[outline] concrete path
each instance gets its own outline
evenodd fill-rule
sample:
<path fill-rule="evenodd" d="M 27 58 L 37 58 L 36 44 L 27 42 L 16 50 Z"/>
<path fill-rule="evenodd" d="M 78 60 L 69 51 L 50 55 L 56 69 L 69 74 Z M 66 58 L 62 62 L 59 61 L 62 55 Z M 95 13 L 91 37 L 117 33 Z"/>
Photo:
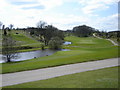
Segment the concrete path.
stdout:
<path fill-rule="evenodd" d="M 118 44 L 114 42 L 114 41 L 110 39 L 105 39 L 108 40 L 116 46 L 118 46 Z"/>
<path fill-rule="evenodd" d="M 94 34 L 92 35 L 95 37 L 100 39 L 104 39 L 100 37 L 99 37 Z"/>
<path fill-rule="evenodd" d="M 113 44 L 115 45 L 113 46 L 120 46 L 112 40 L 110 39 L 105 39 L 111 42 Z M 100 39 L 104 39 L 100 37 L 99 37 L 94 34 L 92 35 L 95 37 Z"/>
<path fill-rule="evenodd" d="M 118 58 L 114 58 L 112 59 L 108 59 L 97 61 L 95 61 L 80 63 L 67 65 L 55 67 L 40 69 L 28 71 L 17 72 L 15 73 L 6 74 L 2 74 L 2 86 L 7 86 L 17 84 L 28 82 L 34 81 L 47 79 L 60 76 L 71 74 L 82 72 L 93 70 L 104 68 L 109 67 L 118 66 Z"/>

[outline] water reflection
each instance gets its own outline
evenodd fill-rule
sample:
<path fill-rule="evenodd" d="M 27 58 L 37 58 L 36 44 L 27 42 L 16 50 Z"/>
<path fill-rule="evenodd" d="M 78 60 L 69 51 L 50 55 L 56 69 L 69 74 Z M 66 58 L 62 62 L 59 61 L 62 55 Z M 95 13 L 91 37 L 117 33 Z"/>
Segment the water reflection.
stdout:
<path fill-rule="evenodd" d="M 30 59 L 35 58 L 47 56 L 51 55 L 58 51 L 69 51 L 69 49 L 53 50 L 49 49 L 44 49 L 46 50 L 41 50 L 26 52 L 22 52 L 18 53 L 18 57 L 14 59 L 11 59 L 11 61 L 21 61 Z M 6 61 L 6 57 L 5 56 L 0 54 L 0 63 L 4 63 Z M 67 41 L 62 44 L 67 45 L 71 44 L 72 43 Z"/>
<path fill-rule="evenodd" d="M 53 54 L 58 51 L 69 51 L 69 49 L 53 50 L 47 49 L 43 50 L 39 50 L 35 51 L 25 52 L 18 53 L 18 57 L 15 59 L 11 59 L 11 61 L 21 61 L 30 59 L 35 58 L 46 56 L 52 55 Z M 6 58 L 4 56 L 0 55 L 1 58 L 2 56 L 2 60 L 0 60 L 0 63 L 2 63 L 6 61 Z"/>

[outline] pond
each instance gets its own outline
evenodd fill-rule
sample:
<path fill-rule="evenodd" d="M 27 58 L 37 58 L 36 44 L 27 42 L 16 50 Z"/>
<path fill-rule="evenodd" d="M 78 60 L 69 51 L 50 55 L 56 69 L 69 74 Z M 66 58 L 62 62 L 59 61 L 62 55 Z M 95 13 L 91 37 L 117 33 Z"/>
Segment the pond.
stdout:
<path fill-rule="evenodd" d="M 68 41 L 67 41 L 62 44 L 64 45 L 68 45 L 72 43 Z"/>
<path fill-rule="evenodd" d="M 18 57 L 15 59 L 11 59 L 11 61 L 21 61 L 31 59 L 40 57 L 47 56 L 51 55 L 58 51 L 68 51 L 68 49 L 54 50 L 47 49 L 43 50 L 39 50 L 35 51 L 25 52 L 18 53 Z M 1 63 L 5 62 L 6 58 L 4 56 L 0 55 L 1 58 L 2 56 L 2 60 L 0 60 L 0 64 Z"/>
<path fill-rule="evenodd" d="M 61 49 L 61 50 L 51 50 L 51 49 L 45 49 L 45 50 L 30 51 L 30 52 L 20 52 L 20 53 L 18 53 L 18 57 L 16 59 L 11 59 L 11 61 L 23 61 L 23 60 L 33 59 L 33 58 L 44 57 L 44 56 L 48 56 L 54 54 L 55 52 L 57 52 L 57 51 L 69 51 L 69 49 Z M 6 58 L 3 55 L 0 55 L 0 58 L 2 58 L 0 59 L 0 63 L 4 63 L 5 62 Z M 67 44 L 64 44 L 67 45 Z M 65 42 L 66 43 L 66 42 Z"/>

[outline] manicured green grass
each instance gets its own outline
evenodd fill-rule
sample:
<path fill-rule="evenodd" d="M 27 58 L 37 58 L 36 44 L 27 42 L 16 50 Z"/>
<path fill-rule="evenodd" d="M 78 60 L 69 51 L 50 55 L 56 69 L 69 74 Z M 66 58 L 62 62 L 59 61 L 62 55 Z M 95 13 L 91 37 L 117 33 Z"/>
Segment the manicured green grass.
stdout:
<path fill-rule="evenodd" d="M 70 37 L 66 37 L 65 40 L 71 41 L 73 43 L 69 46 L 78 46 L 84 48 L 84 47 L 87 48 L 97 48 L 108 47 L 109 45 L 109 47 L 114 45 L 109 41 L 104 39 L 100 39 L 91 37 L 82 38 L 81 36 L 81 38 L 73 36 Z"/>
<path fill-rule="evenodd" d="M 110 42 L 106 40 L 102 39 L 92 38 L 94 37 L 86 38 L 82 38 L 71 36 L 70 37 L 66 37 L 65 39 L 66 41 L 70 41 L 73 43 L 70 45 L 64 45 L 63 48 L 72 49 L 69 51 L 60 51 L 50 56 L 42 57 L 28 60 L 24 61 L 17 62 L 7 63 L 2 64 L 2 68 L 3 72 L 1 73 L 6 73 L 22 71 L 36 69 L 50 67 L 62 65 L 76 63 L 85 62 L 89 61 L 100 60 L 110 58 L 118 57 L 118 47 L 116 46 L 112 46 L 114 45 Z"/>
<path fill-rule="evenodd" d="M 83 72 L 75 74 L 67 75 L 58 77 L 45 80 L 42 80 L 31 82 L 15 85 L 4 87 L 2 88 L 118 88 L 118 67 L 110 67 L 112 68 L 107 68 L 91 71 Z M 119 68 L 120 70 L 120 67 Z"/>

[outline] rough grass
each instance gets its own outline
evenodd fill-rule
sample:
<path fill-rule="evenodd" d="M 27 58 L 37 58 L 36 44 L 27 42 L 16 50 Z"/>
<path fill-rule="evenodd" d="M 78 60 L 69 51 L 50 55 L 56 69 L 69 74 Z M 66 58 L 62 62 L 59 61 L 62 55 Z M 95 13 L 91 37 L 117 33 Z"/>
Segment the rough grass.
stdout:
<path fill-rule="evenodd" d="M 18 30 L 13 30 L 11 33 L 12 37 L 17 41 L 17 43 L 22 45 L 23 46 L 31 46 L 35 47 L 36 46 L 37 48 L 38 44 L 40 47 L 40 42 L 37 41 L 29 37 L 26 32 Z M 15 34 L 18 33 L 20 34 Z"/>
<path fill-rule="evenodd" d="M 13 38 L 15 41 L 16 39 L 17 47 L 23 47 L 22 49 L 18 50 L 18 52 L 25 52 L 29 51 L 38 50 L 40 49 L 40 44 L 42 44 L 38 41 L 32 38 L 26 31 L 18 30 L 12 30 L 9 32 L 8 30 L 8 34 L 10 34 Z M 31 49 L 25 49 L 24 47 L 31 47 Z M 17 33 L 19 34 L 16 34 Z M 0 46 L 0 48 L 1 48 L 1 47 Z"/>
<path fill-rule="evenodd" d="M 31 82 L 15 85 L 4 87 L 2 88 L 118 88 L 118 67 L 110 67 L 112 68 L 107 68 L 91 71 L 83 72 L 75 74 L 67 75 L 58 77 L 45 80 L 42 80 Z M 119 68 L 120 70 L 120 67 Z"/>
<path fill-rule="evenodd" d="M 3 69 L 2 73 L 6 73 L 22 71 L 36 69 L 50 67 L 62 65 L 76 63 L 85 62 L 89 61 L 100 60 L 109 58 L 113 58 L 118 57 L 118 48 L 117 46 L 113 46 L 113 44 L 109 41 L 102 39 L 92 38 L 94 37 L 86 38 L 82 38 L 71 36 L 70 37 L 66 37 L 65 39 L 66 41 L 70 41 L 73 43 L 70 45 L 64 45 L 63 48 L 72 49 L 69 51 L 60 51 L 50 56 L 42 57 L 28 60 L 24 61 L 17 62 L 7 63 L 2 64 L 2 71 Z M 91 43 L 88 43 L 89 42 Z"/>

